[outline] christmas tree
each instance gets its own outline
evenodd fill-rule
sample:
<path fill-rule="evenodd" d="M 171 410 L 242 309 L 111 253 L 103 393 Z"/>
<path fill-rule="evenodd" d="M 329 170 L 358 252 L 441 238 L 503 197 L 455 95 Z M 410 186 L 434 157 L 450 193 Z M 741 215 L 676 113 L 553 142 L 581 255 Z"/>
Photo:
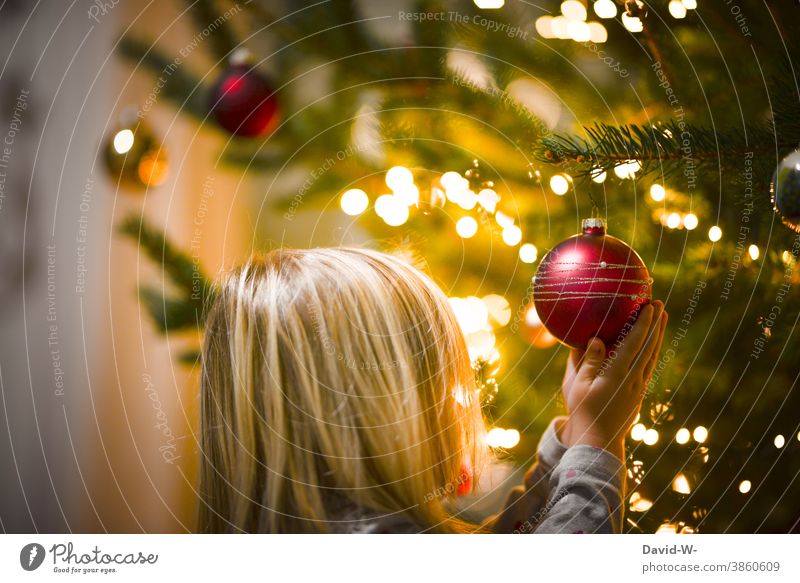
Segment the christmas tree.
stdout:
<path fill-rule="evenodd" d="M 153 37 L 122 35 L 118 54 L 157 79 L 158 95 L 209 131 L 229 137 L 219 157 L 229 171 L 270 175 L 263 203 L 281 211 L 288 231 L 297 212 L 347 213 L 356 234 L 341 237 L 345 244 L 371 239 L 374 246 L 419 257 L 452 300 L 484 384 L 490 440 L 521 468 L 532 463 L 537 439 L 552 416 L 564 412 L 558 394 L 568 349 L 550 337 L 531 308 L 532 277 L 544 253 L 580 229 L 581 218 L 603 216 L 611 233 L 636 248 L 653 277 L 653 296 L 664 300 L 671 317 L 659 364 L 628 442 L 627 528 L 632 532 L 796 532 L 800 527 L 800 437 L 797 323 L 800 239 L 795 231 L 800 197 L 792 154 L 800 142 L 800 95 L 794 63 L 799 52 L 788 33 L 798 8 L 790 3 L 576 0 L 527 3 L 514 1 L 294 2 L 187 1 L 197 34 L 191 49 L 167 55 Z M 156 285 L 141 290 L 149 311 L 160 330 L 200 329 L 214 280 L 191 260 L 188 241 L 173 241 L 138 215 L 120 225 L 163 268 L 172 290 L 165 296 Z M 121 129 L 115 134 L 108 167 L 121 176 L 135 163 L 134 179 L 151 186 L 158 183 L 159 151 L 150 146 L 134 154 Z M 218 65 L 201 76 L 185 65 L 209 52 Z M 268 249 L 281 239 L 281 232 L 256 232 L 257 248 Z M 130 134 L 149 132 L 144 105 Z M 773 185 L 773 175 L 783 159 L 786 176 Z"/>

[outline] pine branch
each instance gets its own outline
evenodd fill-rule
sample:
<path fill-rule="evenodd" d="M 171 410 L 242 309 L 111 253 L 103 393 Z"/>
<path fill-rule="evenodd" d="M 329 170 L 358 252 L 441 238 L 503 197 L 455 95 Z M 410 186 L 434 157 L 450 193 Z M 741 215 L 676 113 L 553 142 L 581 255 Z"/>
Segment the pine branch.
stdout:
<path fill-rule="evenodd" d="M 224 14 L 216 8 L 216 3 L 212 0 L 186 0 L 190 8 L 190 13 L 195 21 L 197 30 L 204 32 L 208 30 L 207 37 L 216 56 L 220 60 L 227 56 L 237 48 L 238 42 L 233 33 Z"/>
<path fill-rule="evenodd" d="M 157 227 L 145 221 L 143 217 L 130 216 L 118 226 L 118 232 L 135 240 L 150 260 L 162 267 L 162 271 L 178 288 L 178 297 L 169 297 L 159 290 L 145 286 L 140 287 L 140 296 L 156 325 L 161 331 L 199 327 L 204 322 L 207 308 L 216 292 L 212 282 L 187 253 L 178 250 Z"/>

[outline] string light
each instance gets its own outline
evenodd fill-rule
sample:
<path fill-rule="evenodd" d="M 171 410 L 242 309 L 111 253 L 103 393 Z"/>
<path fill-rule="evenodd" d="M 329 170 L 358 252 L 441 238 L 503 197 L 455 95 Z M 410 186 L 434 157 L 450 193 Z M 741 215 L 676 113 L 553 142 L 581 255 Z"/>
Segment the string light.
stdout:
<path fill-rule="evenodd" d="M 687 213 L 683 218 L 683 223 L 684 227 L 688 230 L 694 230 L 698 226 L 699 222 L 698 217 L 692 213 Z"/>
<path fill-rule="evenodd" d="M 134 142 L 134 134 L 132 130 L 128 129 L 123 129 L 115 134 L 113 141 L 113 147 L 118 154 L 125 154 L 132 149 Z"/>
<path fill-rule="evenodd" d="M 644 438 L 647 431 L 646 427 L 642 423 L 637 423 L 632 427 L 631 432 L 631 438 L 635 441 L 642 441 Z"/>
<path fill-rule="evenodd" d="M 739 492 L 743 494 L 747 494 L 751 490 L 752 484 L 749 480 L 743 480 L 739 485 Z"/>
<path fill-rule="evenodd" d="M 643 28 L 643 25 L 641 21 L 638 17 L 632 17 L 623 12 L 621 19 L 624 27 L 630 32 L 635 33 L 642 32 Z"/>
<path fill-rule="evenodd" d="M 641 496 L 638 492 L 634 491 L 631 495 L 629 500 L 630 502 L 630 510 L 634 512 L 645 512 L 651 508 L 654 503 L 650 500 Z"/>
<path fill-rule="evenodd" d="M 597 167 L 591 170 L 591 178 L 593 182 L 598 183 L 602 183 L 606 180 L 607 176 L 606 172 L 602 167 Z"/>
<path fill-rule="evenodd" d="M 587 17 L 587 11 L 585 6 L 577 0 L 565 0 L 561 5 L 561 11 L 565 18 L 574 21 L 585 21 Z"/>
<path fill-rule="evenodd" d="M 693 438 L 699 443 L 705 442 L 708 436 L 708 430 L 703 426 L 697 426 L 693 432 Z"/>
<path fill-rule="evenodd" d="M 605 43 L 608 38 L 608 34 L 606 29 L 604 25 L 598 22 L 589 22 L 588 25 L 590 33 L 590 40 L 595 43 L 600 44 Z"/>
<path fill-rule="evenodd" d="M 465 179 L 458 173 L 453 171 L 449 171 L 444 173 L 440 179 L 440 181 L 445 190 L 455 190 L 461 188 L 466 179 Z"/>
<path fill-rule="evenodd" d="M 556 174 L 551 177 L 550 182 L 550 186 L 552 191 L 557 195 L 562 196 L 568 192 L 569 188 L 569 181 L 566 175 L 562 174 Z"/>
<path fill-rule="evenodd" d="M 515 246 L 520 242 L 522 238 L 522 234 L 521 229 L 517 226 L 512 224 L 504 228 L 502 232 L 502 236 L 503 240 L 507 245 L 511 246 Z"/>
<path fill-rule="evenodd" d="M 488 213 L 494 213 L 496 209 L 496 206 L 500 199 L 500 196 L 492 189 L 482 189 L 477 195 L 477 201 Z"/>
<path fill-rule="evenodd" d="M 675 229 L 679 227 L 681 223 L 681 218 L 679 214 L 673 212 L 668 215 L 666 222 L 667 227 L 671 229 Z"/>
<path fill-rule="evenodd" d="M 655 534 L 677 534 L 677 525 L 667 522 L 665 522 L 658 527 Z"/>
<path fill-rule="evenodd" d="M 514 429 L 506 429 L 495 427 L 488 431 L 486 438 L 486 442 L 489 447 L 510 449 L 517 445 L 520 439 L 520 435 L 518 431 Z"/>
<path fill-rule="evenodd" d="M 404 187 L 409 185 L 413 185 L 413 174 L 408 168 L 401 166 L 394 166 L 387 171 L 385 181 L 388 187 L 395 192 Z"/>
<path fill-rule="evenodd" d="M 504 0 L 473 0 L 477 8 L 484 9 L 498 9 L 504 7 Z"/>
<path fill-rule="evenodd" d="M 785 443 L 785 439 L 783 435 L 779 434 L 775 436 L 774 440 L 774 444 L 776 448 L 780 449 L 784 447 Z"/>
<path fill-rule="evenodd" d="M 682 19 L 686 17 L 687 12 L 686 8 L 683 3 L 679 0 L 671 0 L 668 5 L 669 12 L 673 17 L 677 19 Z"/>
<path fill-rule="evenodd" d="M 658 431 L 652 428 L 647 430 L 644 436 L 643 441 L 646 445 L 654 445 L 658 442 L 659 436 Z"/>
<path fill-rule="evenodd" d="M 519 254 L 520 260 L 524 263 L 530 264 L 535 262 L 538 256 L 538 250 L 533 244 L 527 243 L 521 246 L 519 250 Z"/>
<path fill-rule="evenodd" d="M 497 211 L 495 215 L 496 222 L 501 228 L 505 228 L 514 224 L 514 220 L 511 216 L 507 215 L 501 211 Z"/>
<path fill-rule="evenodd" d="M 355 216 L 364 212 L 368 206 L 369 202 L 368 196 L 363 190 L 357 189 L 349 189 L 341 196 L 340 207 L 344 213 L 351 216 Z"/>
<path fill-rule="evenodd" d="M 641 165 L 638 161 L 634 160 L 629 160 L 614 167 L 614 171 L 617 176 L 622 179 L 632 179 L 635 177 L 635 173 L 641 169 Z"/>
<path fill-rule="evenodd" d="M 679 444 L 686 444 L 689 440 L 691 435 L 690 431 L 686 428 L 680 428 L 676 434 L 676 442 Z"/>
<path fill-rule="evenodd" d="M 682 473 L 677 475 L 674 479 L 672 483 L 672 490 L 681 494 L 691 494 L 691 488 L 687 478 L 685 474 Z"/>
<path fill-rule="evenodd" d="M 456 224 L 456 231 L 459 236 L 466 239 L 474 236 L 478 229 L 478 223 L 473 217 L 467 216 L 458 220 Z"/>
<path fill-rule="evenodd" d="M 544 38 L 554 38 L 553 27 L 552 25 L 553 17 L 549 16 L 540 16 L 535 22 L 535 28 L 538 34 Z"/>
<path fill-rule="evenodd" d="M 693 10 L 697 8 L 697 4 L 696 0 L 683 0 L 682 2 L 685 8 L 691 10 Z"/>
<path fill-rule="evenodd" d="M 758 259 L 760 255 L 760 251 L 757 245 L 753 244 L 751 244 L 748 249 L 748 253 L 751 259 L 754 261 Z"/>
<path fill-rule="evenodd" d="M 719 227 L 715 225 L 710 228 L 708 232 L 708 237 L 712 242 L 716 242 L 720 240 L 722 236 L 722 231 Z"/>
<path fill-rule="evenodd" d="M 656 183 L 651 186 L 650 191 L 650 196 L 652 200 L 656 202 L 660 202 L 664 200 L 666 196 L 666 192 L 663 186 Z"/>
<path fill-rule="evenodd" d="M 410 184 L 406 184 L 396 189 L 394 193 L 397 199 L 408 206 L 416 205 L 419 199 L 419 190 L 417 186 L 412 183 Z"/>
<path fill-rule="evenodd" d="M 617 8 L 615 3 L 611 0 L 597 0 L 593 6 L 594 11 L 599 18 L 606 19 L 614 18 L 617 13 Z"/>

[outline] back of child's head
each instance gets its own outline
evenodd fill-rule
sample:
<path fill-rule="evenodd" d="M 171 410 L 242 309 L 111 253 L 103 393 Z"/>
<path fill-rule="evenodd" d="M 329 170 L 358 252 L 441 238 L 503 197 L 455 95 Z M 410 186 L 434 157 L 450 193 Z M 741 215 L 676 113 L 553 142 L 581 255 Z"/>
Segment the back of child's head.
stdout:
<path fill-rule="evenodd" d="M 483 423 L 466 344 L 444 293 L 424 274 L 397 257 L 371 251 L 344 249 L 278 250 L 251 260 L 222 280 L 207 321 L 202 357 L 201 406 L 201 489 L 200 530 L 207 532 L 321 532 L 338 530 L 349 515 L 344 509 L 357 508 L 379 514 L 402 514 L 424 529 L 447 531 L 463 528 L 445 512 L 445 500 L 456 491 L 465 463 L 476 467 L 480 463 Z"/>

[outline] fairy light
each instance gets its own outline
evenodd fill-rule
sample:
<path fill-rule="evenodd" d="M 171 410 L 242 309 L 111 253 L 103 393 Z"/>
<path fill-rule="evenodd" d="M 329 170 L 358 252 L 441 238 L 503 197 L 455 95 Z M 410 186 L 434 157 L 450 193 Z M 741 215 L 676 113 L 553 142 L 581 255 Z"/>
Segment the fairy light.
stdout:
<path fill-rule="evenodd" d="M 395 192 L 404 187 L 413 184 L 413 174 L 409 169 L 403 166 L 394 166 L 387 171 L 385 181 L 388 187 Z"/>
<path fill-rule="evenodd" d="M 785 443 L 785 437 L 781 434 L 779 434 L 775 436 L 774 440 L 774 444 L 776 448 L 780 449 L 784 447 Z"/>
<path fill-rule="evenodd" d="M 598 22 L 589 22 L 588 24 L 590 35 L 590 40 L 595 43 L 600 44 L 605 43 L 608 39 L 608 34 L 606 29 L 604 25 Z"/>
<path fill-rule="evenodd" d="M 704 443 L 708 436 L 708 430 L 703 426 L 697 426 L 693 432 L 693 439 L 699 443 Z"/>
<path fill-rule="evenodd" d="M 567 27 L 569 20 L 562 16 L 555 16 L 551 21 L 551 27 L 552 33 L 554 38 L 563 39 L 569 38 Z"/>
<path fill-rule="evenodd" d="M 569 188 L 569 181 L 565 174 L 556 174 L 551 177 L 550 182 L 550 187 L 553 192 L 557 195 L 562 196 L 568 192 Z"/>
<path fill-rule="evenodd" d="M 520 435 L 518 431 L 514 429 L 505 429 L 498 427 L 494 427 L 487 432 L 486 438 L 486 442 L 489 447 L 510 449 L 517 445 L 520 439 Z"/>
<path fill-rule="evenodd" d="M 681 223 L 681 218 L 679 214 L 673 212 L 668 215 L 666 222 L 666 226 L 671 229 L 675 229 L 679 227 Z"/>
<path fill-rule="evenodd" d="M 698 226 L 699 222 L 698 217 L 693 213 L 687 213 L 683 218 L 683 223 L 684 227 L 688 230 L 694 230 Z"/>
<path fill-rule="evenodd" d="M 687 12 L 686 8 L 681 0 L 671 0 L 668 5 L 669 12 L 673 17 L 677 19 L 682 19 L 686 17 Z"/>
<path fill-rule="evenodd" d="M 459 236 L 466 239 L 473 237 L 477 233 L 478 227 L 477 221 L 472 216 L 465 216 L 458 220 L 456 224 L 456 231 Z"/>
<path fill-rule="evenodd" d="M 677 534 L 677 525 L 667 522 L 665 522 L 658 527 L 655 534 Z"/>
<path fill-rule="evenodd" d="M 632 428 L 630 433 L 631 437 L 634 441 L 642 441 L 646 435 L 647 429 L 643 424 L 637 422 Z"/>
<path fill-rule="evenodd" d="M 629 499 L 630 506 L 630 510 L 634 512 L 646 512 L 653 506 L 653 502 L 650 500 L 641 496 L 638 492 L 633 492 Z"/>
<path fill-rule="evenodd" d="M 385 208 L 384 215 L 381 217 L 388 226 L 400 226 L 408 220 L 409 214 L 408 206 L 404 205 L 396 196 L 391 196 Z"/>
<path fill-rule="evenodd" d="M 576 21 L 585 21 L 587 17 L 587 11 L 585 6 L 577 0 L 566 0 L 560 5 L 561 12 L 567 20 Z"/>
<path fill-rule="evenodd" d="M 593 169 L 590 174 L 592 181 L 596 183 L 602 183 L 607 179 L 607 174 L 605 170 L 601 167 L 597 167 Z"/>
<path fill-rule="evenodd" d="M 538 34 L 544 38 L 554 38 L 553 27 L 552 25 L 553 17 L 549 16 L 540 16 L 535 22 L 535 28 Z"/>
<path fill-rule="evenodd" d="M 496 222 L 501 228 L 505 228 L 514 225 L 514 218 L 506 214 L 501 211 L 497 211 L 495 215 Z"/>
<path fill-rule="evenodd" d="M 410 184 L 405 184 L 394 190 L 395 197 L 401 202 L 409 206 L 417 204 L 419 200 L 419 190 L 417 186 L 412 183 Z"/>
<path fill-rule="evenodd" d="M 691 436 L 690 431 L 686 428 L 680 428 L 676 434 L 676 442 L 679 444 L 686 444 L 689 440 Z"/>
<path fill-rule="evenodd" d="M 128 129 L 123 129 L 115 134 L 113 141 L 113 147 L 118 154 L 125 154 L 132 149 L 134 142 L 134 134 L 132 130 Z"/>
<path fill-rule="evenodd" d="M 748 248 L 748 253 L 751 259 L 754 261 L 758 259 L 760 255 L 760 251 L 758 246 L 754 244 L 751 244 Z"/>
<path fill-rule="evenodd" d="M 649 191 L 651 199 L 656 202 L 660 202 L 664 200 L 666 196 L 666 192 L 663 186 L 656 183 L 651 186 Z"/>
<path fill-rule="evenodd" d="M 367 195 L 363 190 L 357 189 L 351 189 L 343 193 L 340 200 L 340 207 L 345 214 L 352 216 L 358 215 L 364 212 L 367 208 L 369 203 L 369 199 Z"/>
<path fill-rule="evenodd" d="M 674 479 L 672 483 L 672 490 L 681 494 L 691 494 L 691 488 L 688 479 L 685 474 L 682 473 L 677 475 Z"/>
<path fill-rule="evenodd" d="M 599 18 L 603 19 L 607 19 L 614 18 L 617 13 L 617 8 L 615 3 L 611 0 L 597 0 L 593 6 L 594 11 Z"/>
<path fill-rule="evenodd" d="M 743 480 L 739 485 L 738 489 L 740 493 L 745 494 L 749 493 L 752 487 L 752 484 L 750 480 Z"/>
<path fill-rule="evenodd" d="M 504 7 L 504 0 L 474 0 L 476 7 L 482 9 L 498 9 Z"/>
<path fill-rule="evenodd" d="M 712 242 L 716 242 L 720 240 L 722 236 L 722 231 L 720 227 L 715 225 L 710 228 L 708 232 L 708 237 Z"/>
<path fill-rule="evenodd" d="M 527 243 L 521 246 L 519 250 L 519 254 L 520 260 L 524 263 L 530 264 L 535 262 L 538 256 L 538 250 L 533 244 Z"/>
<path fill-rule="evenodd" d="M 504 296 L 497 294 L 489 294 L 489 295 L 482 297 L 481 300 L 486 306 L 490 319 L 500 326 L 504 326 L 508 324 L 512 315 L 511 307 L 509 302 Z"/>
<path fill-rule="evenodd" d="M 501 198 L 500 197 L 497 192 L 492 189 L 482 189 L 477 195 L 477 203 L 489 213 L 495 213 L 497 204 Z"/>
<path fill-rule="evenodd" d="M 591 30 L 587 23 L 580 21 L 570 21 L 567 26 L 567 30 L 570 37 L 573 41 L 584 43 L 591 40 Z"/>
<path fill-rule="evenodd" d="M 502 238 L 505 243 L 510 246 L 515 246 L 521 241 L 522 235 L 521 229 L 517 226 L 512 224 L 504 228 L 502 232 Z"/>
<path fill-rule="evenodd" d="M 697 4 L 696 0 L 682 0 L 682 3 L 687 10 L 693 10 L 697 8 Z"/>
<path fill-rule="evenodd" d="M 658 431 L 652 428 L 646 430 L 646 432 L 644 436 L 643 441 L 646 445 L 654 445 L 658 442 L 659 436 Z"/>
<path fill-rule="evenodd" d="M 445 190 L 454 190 L 460 188 L 465 180 L 459 173 L 453 171 L 449 171 L 444 173 L 440 179 L 440 181 Z"/>
<path fill-rule="evenodd" d="M 465 298 L 455 297 L 448 298 L 449 302 L 457 321 L 465 336 L 469 336 L 477 332 L 491 329 L 489 322 L 489 311 L 487 306 L 481 299 L 474 296 L 470 296 Z"/>
<path fill-rule="evenodd" d="M 635 178 L 635 173 L 641 169 L 641 165 L 638 161 L 634 160 L 629 160 L 614 167 L 614 171 L 617 176 L 622 179 L 631 179 Z"/>
<path fill-rule="evenodd" d="M 638 17 L 632 17 L 623 12 L 621 19 L 624 27 L 630 32 L 635 33 L 642 32 L 643 28 L 643 25 L 641 21 Z"/>

